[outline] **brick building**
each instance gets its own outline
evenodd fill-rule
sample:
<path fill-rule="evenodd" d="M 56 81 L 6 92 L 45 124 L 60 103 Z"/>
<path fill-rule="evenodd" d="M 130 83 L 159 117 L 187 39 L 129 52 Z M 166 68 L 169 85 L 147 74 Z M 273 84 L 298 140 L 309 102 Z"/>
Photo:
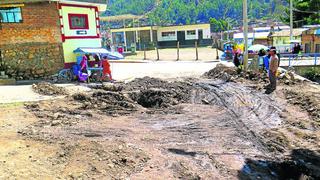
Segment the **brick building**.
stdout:
<path fill-rule="evenodd" d="M 320 53 L 320 27 L 313 27 L 315 28 L 310 28 L 310 29 L 304 32 L 303 31 L 302 38 L 302 45 L 304 49 L 305 53 Z"/>
<path fill-rule="evenodd" d="M 18 79 L 31 79 L 44 77 L 55 73 L 62 68 L 65 62 L 70 60 L 70 55 L 77 45 L 81 46 L 83 43 L 91 44 L 94 38 L 96 46 L 99 46 L 99 27 L 98 10 L 99 4 L 105 6 L 105 0 L 14 0 L 0 0 L 0 43 L 1 59 L 0 70 L 5 70 L 8 76 Z M 88 14 L 72 13 L 81 11 L 88 12 Z M 76 19 L 75 23 L 79 23 L 85 28 L 73 24 Z M 91 32 L 95 35 L 93 36 L 89 33 Z M 92 12 L 92 20 L 91 17 L 91 10 Z M 85 40 L 91 41 L 89 43 Z"/>

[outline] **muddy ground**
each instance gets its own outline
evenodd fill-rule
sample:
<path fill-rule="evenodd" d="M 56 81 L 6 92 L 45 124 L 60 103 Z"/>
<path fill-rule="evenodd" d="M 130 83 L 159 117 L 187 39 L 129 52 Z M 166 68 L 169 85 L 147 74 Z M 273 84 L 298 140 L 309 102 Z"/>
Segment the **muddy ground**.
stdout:
<path fill-rule="evenodd" d="M 306 82 L 281 80 L 278 90 L 270 95 L 264 94 L 263 87 L 266 83 L 266 77 L 262 74 L 240 73 L 231 68 L 220 66 L 205 74 L 202 78 L 196 79 L 165 80 L 147 77 L 134 80 L 128 83 L 122 83 L 98 85 L 91 85 L 92 91 L 87 93 L 71 94 L 62 99 L 23 104 L 4 106 L 4 111 L 0 112 L 1 138 L 2 145 L 0 151 L 0 178 L 37 179 L 232 179 L 320 179 L 320 95 L 319 86 Z"/>

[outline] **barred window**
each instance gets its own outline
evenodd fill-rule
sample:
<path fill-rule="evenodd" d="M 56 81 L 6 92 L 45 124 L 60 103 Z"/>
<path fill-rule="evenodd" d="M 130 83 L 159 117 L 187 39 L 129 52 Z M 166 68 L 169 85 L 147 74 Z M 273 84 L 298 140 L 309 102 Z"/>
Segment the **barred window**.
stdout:
<path fill-rule="evenodd" d="M 69 21 L 70 29 L 89 29 L 88 16 L 87 14 L 69 14 Z"/>

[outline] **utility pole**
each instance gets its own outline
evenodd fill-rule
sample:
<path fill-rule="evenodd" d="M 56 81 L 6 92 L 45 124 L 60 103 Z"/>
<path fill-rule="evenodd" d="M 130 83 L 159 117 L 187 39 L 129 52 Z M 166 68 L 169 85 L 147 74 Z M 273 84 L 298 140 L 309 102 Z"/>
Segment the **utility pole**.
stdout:
<path fill-rule="evenodd" d="M 248 65 L 248 24 L 247 7 L 247 0 L 243 0 L 243 19 L 244 35 L 244 70 L 247 71 Z"/>
<path fill-rule="evenodd" d="M 290 0 L 290 41 L 294 40 L 293 39 L 293 0 Z"/>

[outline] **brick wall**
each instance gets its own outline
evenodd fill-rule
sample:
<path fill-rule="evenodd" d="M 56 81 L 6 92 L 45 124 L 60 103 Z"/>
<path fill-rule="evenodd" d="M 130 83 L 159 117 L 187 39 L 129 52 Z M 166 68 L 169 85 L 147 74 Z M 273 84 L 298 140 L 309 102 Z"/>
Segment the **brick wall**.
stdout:
<path fill-rule="evenodd" d="M 59 15 L 58 9 L 56 3 L 43 2 L 41 3 L 29 3 L 22 7 L 22 13 L 23 23 L 2 23 L 0 31 L 0 47 L 3 56 L 3 60 L 7 65 L 7 74 L 12 77 L 19 79 L 21 78 L 26 79 L 38 78 L 43 76 L 47 76 L 53 73 L 63 66 L 63 57 Z M 50 67 L 45 67 L 47 70 L 44 75 L 42 68 L 46 65 L 50 65 Z M 49 63 L 46 62 L 48 59 Z M 26 72 L 26 74 L 22 73 Z"/>
<path fill-rule="evenodd" d="M 2 27 L 0 37 L 1 38 L 0 45 L 12 44 L 17 43 L 43 42 L 48 43 L 56 43 L 61 42 L 60 23 L 59 19 L 59 15 L 56 3 L 42 2 L 44 3 L 32 3 L 26 4 L 22 9 L 22 13 L 23 23 L 2 23 Z"/>

